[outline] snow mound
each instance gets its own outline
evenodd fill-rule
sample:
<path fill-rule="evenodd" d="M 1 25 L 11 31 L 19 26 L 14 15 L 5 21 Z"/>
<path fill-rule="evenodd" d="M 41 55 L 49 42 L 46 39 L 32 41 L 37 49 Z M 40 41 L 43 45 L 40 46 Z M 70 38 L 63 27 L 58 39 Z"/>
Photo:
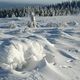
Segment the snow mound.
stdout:
<path fill-rule="evenodd" d="M 47 23 L 46 26 L 51 27 L 58 27 L 60 26 L 56 23 L 50 22 L 51 23 Z"/>
<path fill-rule="evenodd" d="M 52 62 L 49 58 L 48 60 L 49 54 L 49 52 L 51 56 L 52 51 L 51 53 L 51 48 L 49 51 L 49 46 L 50 48 L 55 46 L 49 42 L 44 38 L 35 36 L 30 36 L 24 39 L 19 40 L 17 39 L 13 39 L 9 40 L 9 39 L 4 41 L 0 46 L 0 63 L 2 64 L 6 64 L 12 69 L 17 70 L 15 71 L 19 71 L 23 69 L 24 69 L 25 66 L 26 70 L 32 70 L 38 66 L 40 61 L 46 56 L 46 53 L 48 53 L 48 57 L 45 58 L 50 62 Z M 53 57 L 50 56 L 51 60 Z"/>
<path fill-rule="evenodd" d="M 77 26 L 79 24 L 75 21 L 70 22 L 66 23 L 70 26 Z"/>
<path fill-rule="evenodd" d="M 72 26 L 70 27 L 78 26 L 80 24 L 78 22 L 74 21 L 68 21 L 70 22 L 66 22 L 65 21 L 64 26 Z"/>

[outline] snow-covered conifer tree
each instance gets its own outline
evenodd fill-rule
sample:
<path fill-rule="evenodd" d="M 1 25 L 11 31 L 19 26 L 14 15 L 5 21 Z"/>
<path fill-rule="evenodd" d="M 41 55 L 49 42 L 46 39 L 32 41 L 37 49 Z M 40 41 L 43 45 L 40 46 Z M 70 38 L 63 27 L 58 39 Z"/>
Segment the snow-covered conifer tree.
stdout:
<path fill-rule="evenodd" d="M 36 27 L 36 21 L 35 16 L 33 12 L 32 11 L 30 16 L 31 18 L 31 27 Z"/>

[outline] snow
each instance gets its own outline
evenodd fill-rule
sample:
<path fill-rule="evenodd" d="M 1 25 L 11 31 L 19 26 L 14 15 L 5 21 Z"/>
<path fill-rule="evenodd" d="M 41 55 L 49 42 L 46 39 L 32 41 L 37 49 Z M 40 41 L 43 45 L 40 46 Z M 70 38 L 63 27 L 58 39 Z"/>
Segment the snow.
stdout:
<path fill-rule="evenodd" d="M 80 80 L 80 48 L 80 16 L 57 16 L 53 17 L 35 17 L 36 19 L 36 21 L 39 26 L 35 28 L 29 28 L 27 24 L 29 20 L 29 17 L 17 18 L 10 18 L 0 19 L 0 80 L 54 80 Z"/>

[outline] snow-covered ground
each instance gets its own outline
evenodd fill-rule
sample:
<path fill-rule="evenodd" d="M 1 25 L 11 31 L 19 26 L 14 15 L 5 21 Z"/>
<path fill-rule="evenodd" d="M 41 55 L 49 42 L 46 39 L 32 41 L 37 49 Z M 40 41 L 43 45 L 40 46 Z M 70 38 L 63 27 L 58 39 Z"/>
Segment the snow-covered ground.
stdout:
<path fill-rule="evenodd" d="M 19 18 L 10 18 L 0 19 L 0 80 L 80 80 L 80 16 L 57 16 L 55 17 L 36 17 L 37 24 L 38 24 L 37 28 L 28 28 L 27 25 L 28 21 L 30 21 L 30 19 L 29 17 Z"/>

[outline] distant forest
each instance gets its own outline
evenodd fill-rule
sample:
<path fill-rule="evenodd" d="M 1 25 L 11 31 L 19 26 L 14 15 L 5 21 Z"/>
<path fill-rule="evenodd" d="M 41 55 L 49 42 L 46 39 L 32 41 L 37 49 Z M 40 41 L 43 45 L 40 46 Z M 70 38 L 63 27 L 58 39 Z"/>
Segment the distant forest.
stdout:
<path fill-rule="evenodd" d="M 68 2 L 64 2 L 55 4 L 40 6 L 41 5 L 37 6 L 39 5 L 35 6 L 29 6 L 22 8 L 18 8 L 4 9 L 0 9 L 0 18 L 3 18 L 10 17 L 8 18 L 13 17 L 20 17 L 29 16 L 31 12 L 34 12 L 35 14 L 35 16 L 56 16 L 69 15 L 76 15 L 80 14 L 80 1 L 71 1 L 73 2 L 66 1 Z"/>

